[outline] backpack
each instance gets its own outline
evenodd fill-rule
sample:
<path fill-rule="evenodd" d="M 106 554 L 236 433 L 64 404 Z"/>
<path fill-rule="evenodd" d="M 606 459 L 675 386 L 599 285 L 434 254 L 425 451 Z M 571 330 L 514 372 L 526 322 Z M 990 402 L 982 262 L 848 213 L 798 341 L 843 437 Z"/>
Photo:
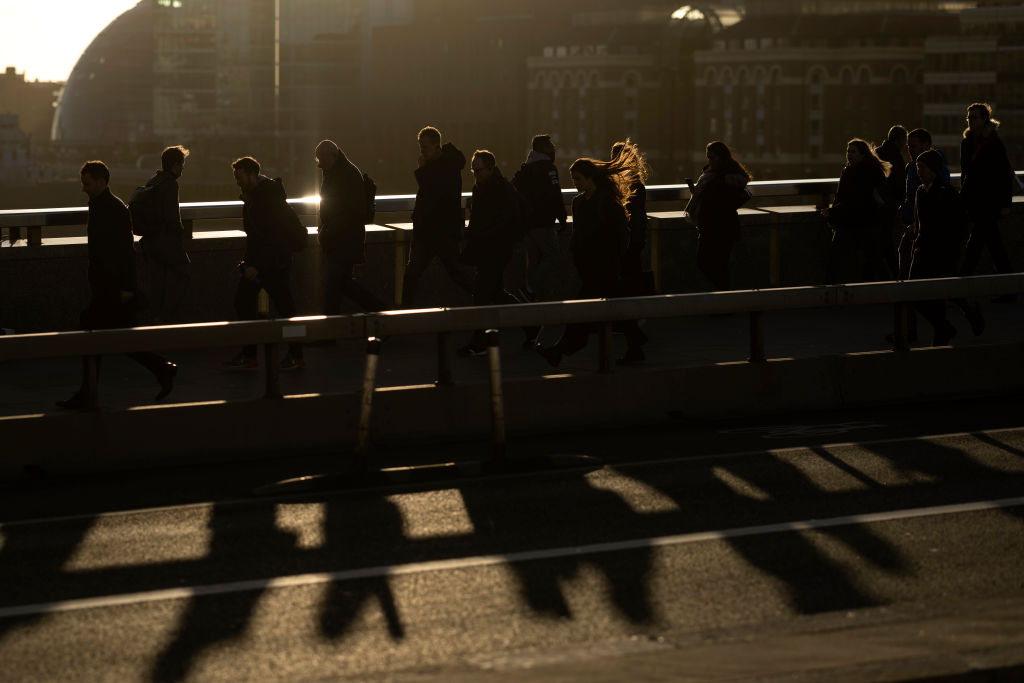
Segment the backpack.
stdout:
<path fill-rule="evenodd" d="M 150 186 L 139 186 L 133 192 L 128 202 L 128 206 L 132 222 L 132 230 L 134 234 L 143 237 L 155 236 L 159 234 L 159 219 L 156 198 L 156 188 L 158 184 Z"/>
<path fill-rule="evenodd" d="M 375 218 L 376 204 L 375 200 L 377 191 L 377 187 L 374 181 L 367 173 L 362 173 L 366 206 L 366 218 L 365 222 L 368 224 L 373 223 Z"/>

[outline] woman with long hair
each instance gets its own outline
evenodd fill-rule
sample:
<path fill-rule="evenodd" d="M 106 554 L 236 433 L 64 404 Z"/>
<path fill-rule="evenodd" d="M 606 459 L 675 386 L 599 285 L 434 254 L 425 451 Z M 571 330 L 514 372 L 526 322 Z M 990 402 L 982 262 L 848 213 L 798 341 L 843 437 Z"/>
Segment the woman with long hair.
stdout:
<path fill-rule="evenodd" d="M 691 198 L 686 208 L 691 220 L 696 224 L 698 232 L 697 266 L 717 290 L 729 290 L 731 285 L 729 261 L 733 248 L 740 235 L 740 227 L 737 210 L 750 196 L 746 188 L 752 177 L 745 167 L 734 157 L 730 148 L 723 141 L 713 141 L 706 146 L 707 163 L 696 183 L 690 187 Z"/>
<path fill-rule="evenodd" d="M 833 231 L 832 248 L 829 261 L 829 282 L 836 283 L 859 279 L 865 281 L 895 277 L 889 270 L 883 255 L 881 239 L 886 193 L 885 183 L 891 169 L 891 164 L 881 160 L 867 141 L 856 138 L 848 142 L 846 155 L 847 161 L 840 178 L 835 199 L 830 207 L 822 211 Z"/>
<path fill-rule="evenodd" d="M 581 282 L 578 299 L 608 298 L 620 295 L 621 264 L 629 244 L 629 202 L 633 195 L 630 182 L 642 173 L 643 159 L 635 145 L 629 144 L 623 147 L 615 158 L 609 161 L 586 158 L 577 159 L 570 167 L 570 175 L 579 194 L 572 201 L 573 231 L 570 250 Z M 570 355 L 586 346 L 588 335 L 596 329 L 594 325 L 574 323 L 566 326 L 565 333 L 555 345 L 548 347 L 538 345 L 537 350 L 552 366 L 557 367 L 563 355 Z M 648 340 L 636 323 L 620 323 L 630 349 L 620 361 L 629 362 L 643 359 L 642 345 Z"/>

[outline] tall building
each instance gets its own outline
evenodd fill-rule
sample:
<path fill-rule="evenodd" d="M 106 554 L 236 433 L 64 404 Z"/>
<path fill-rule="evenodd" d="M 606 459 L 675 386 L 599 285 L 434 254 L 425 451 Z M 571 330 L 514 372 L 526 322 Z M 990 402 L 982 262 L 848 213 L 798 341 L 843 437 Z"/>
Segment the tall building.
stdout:
<path fill-rule="evenodd" d="M 18 73 L 15 67 L 9 65 L 0 76 L 0 114 L 11 114 L 17 116 L 19 129 L 25 136 L 29 145 L 45 146 L 49 141 L 57 98 L 62 84 L 58 82 L 37 81 L 26 81 L 24 73 Z"/>
<path fill-rule="evenodd" d="M 745 19 L 717 35 L 711 48 L 697 52 L 694 57 L 696 118 L 694 134 L 695 163 L 702 163 L 704 143 L 721 138 L 736 150 L 738 156 L 761 178 L 836 176 L 845 163 L 846 141 L 857 136 L 879 143 L 892 125 L 920 126 L 923 101 L 924 43 L 931 36 L 956 31 L 958 3 L 885 0 L 860 0 L 854 3 L 824 3 L 811 0 L 749 0 Z"/>
<path fill-rule="evenodd" d="M 987 102 L 993 106 L 995 117 L 1001 121 L 1000 133 L 1016 170 L 1024 169 L 1024 35 L 1024 2 L 1007 3 L 992 3 L 960 13 L 958 30 L 952 34 L 930 37 L 925 44 L 925 70 L 924 125 L 932 132 L 935 145 L 945 151 L 954 167 L 958 165 L 960 140 L 966 125 L 966 107 L 973 102 Z"/>

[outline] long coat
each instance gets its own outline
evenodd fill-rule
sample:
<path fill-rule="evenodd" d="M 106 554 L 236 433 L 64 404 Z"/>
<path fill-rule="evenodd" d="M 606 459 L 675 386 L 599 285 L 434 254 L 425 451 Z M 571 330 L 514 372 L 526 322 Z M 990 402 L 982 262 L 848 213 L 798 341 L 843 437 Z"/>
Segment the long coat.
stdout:
<path fill-rule="evenodd" d="M 319 243 L 327 258 L 336 263 L 347 264 L 364 263 L 365 226 L 367 218 L 367 200 L 362 171 L 342 153 L 331 169 L 324 172 L 320 192 L 320 224 L 318 229 Z"/>

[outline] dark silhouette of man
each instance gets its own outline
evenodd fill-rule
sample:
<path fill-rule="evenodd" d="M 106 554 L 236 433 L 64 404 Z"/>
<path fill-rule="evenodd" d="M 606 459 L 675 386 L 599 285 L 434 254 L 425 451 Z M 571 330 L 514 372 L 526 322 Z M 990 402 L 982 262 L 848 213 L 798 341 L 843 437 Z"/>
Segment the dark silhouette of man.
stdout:
<path fill-rule="evenodd" d="M 475 177 L 471 216 L 465 238 L 465 245 L 460 258 L 463 263 L 477 268 L 473 284 L 473 305 L 480 306 L 499 304 L 518 303 L 517 299 L 504 289 L 503 278 L 505 269 L 511 259 L 514 245 L 520 233 L 522 220 L 521 202 L 516 190 L 497 167 L 494 155 L 489 150 L 477 150 L 471 160 L 471 169 Z M 477 330 L 469 344 L 459 350 L 461 355 L 473 356 L 486 354 L 486 339 L 483 330 Z"/>
<path fill-rule="evenodd" d="M 261 166 L 257 160 L 248 156 L 237 159 L 232 164 L 234 178 L 242 193 L 240 197 L 243 202 L 243 228 L 246 234 L 245 253 L 238 267 L 241 274 L 235 296 L 235 309 L 240 320 L 250 320 L 259 318 L 258 297 L 261 289 L 266 291 L 281 317 L 294 317 L 296 313 L 290 282 L 291 252 L 286 226 L 295 219 L 280 178 L 271 179 L 261 173 Z M 225 364 L 225 369 L 250 369 L 258 367 L 256 346 L 249 345 Z M 289 351 L 280 362 L 280 369 L 288 371 L 305 368 L 302 343 L 289 343 Z"/>
<path fill-rule="evenodd" d="M 131 217 L 127 206 L 111 192 L 108 186 L 110 178 L 109 169 L 102 161 L 89 161 L 82 166 L 80 171 L 82 190 L 89 196 L 87 232 L 89 264 L 88 275 L 91 295 L 88 307 L 81 317 L 81 325 L 86 330 L 128 328 L 135 326 L 135 315 L 139 302 Z M 135 352 L 126 354 L 152 373 L 161 387 L 154 400 L 162 400 L 171 392 L 177 366 L 153 352 Z M 58 406 L 69 409 L 90 409 L 95 407 L 95 398 L 87 388 L 88 358 L 83 358 L 83 380 L 80 389 L 69 399 L 58 402 Z M 100 358 L 96 358 L 97 380 Z"/>
<path fill-rule="evenodd" d="M 145 263 L 150 295 L 150 309 L 153 323 L 158 324 L 183 322 L 182 309 L 189 282 L 189 259 L 184 242 L 185 237 L 180 212 L 178 180 L 182 174 L 186 161 L 190 154 L 189 150 L 180 145 L 165 148 L 161 155 L 161 170 L 156 172 L 145 185 L 153 188 L 155 213 L 154 233 L 141 238 L 140 242 Z"/>
<path fill-rule="evenodd" d="M 461 174 L 466 162 L 464 154 L 451 143 L 442 144 L 441 132 L 436 128 L 429 126 L 422 129 L 418 135 L 420 154 L 415 175 L 418 187 L 412 218 L 413 226 L 413 240 L 409 259 L 404 277 L 402 303 L 407 307 L 414 306 L 419 280 L 434 258 L 438 258 L 454 282 L 468 292 L 472 292 L 472 276 L 459 262 L 459 244 L 464 226 L 461 202 L 462 180 Z"/>
<path fill-rule="evenodd" d="M 338 315 L 341 311 L 341 297 L 346 296 L 366 311 L 383 311 L 387 306 L 382 300 L 355 280 L 353 276 L 355 265 L 365 263 L 365 225 L 368 219 L 366 191 L 361 171 L 332 140 L 324 140 L 319 143 L 315 151 L 316 163 L 323 172 L 320 196 L 318 237 L 323 256 L 322 278 L 325 315 Z"/>

